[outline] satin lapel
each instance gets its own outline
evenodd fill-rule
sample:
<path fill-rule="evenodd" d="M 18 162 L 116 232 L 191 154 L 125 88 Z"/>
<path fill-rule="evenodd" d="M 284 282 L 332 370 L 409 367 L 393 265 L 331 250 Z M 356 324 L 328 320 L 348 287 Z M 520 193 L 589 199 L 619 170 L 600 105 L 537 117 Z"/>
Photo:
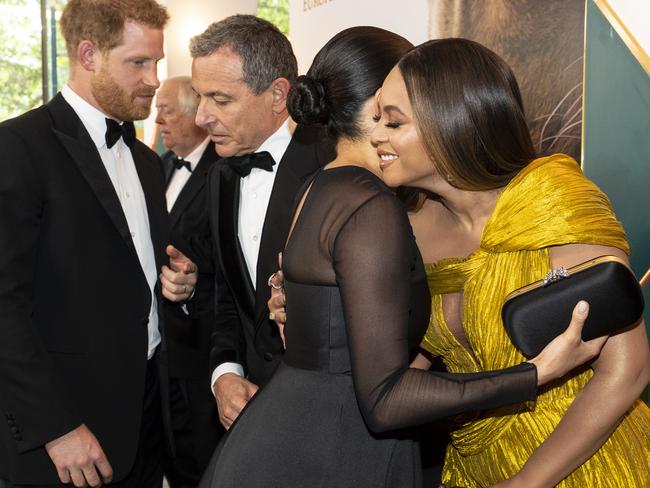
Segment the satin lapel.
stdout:
<path fill-rule="evenodd" d="M 258 257 L 257 269 L 255 315 L 257 327 L 261 324 L 267 309 L 267 303 L 270 293 L 268 289 L 267 280 L 270 275 L 278 269 L 278 263 L 277 254 L 283 250 L 290 226 L 296 194 L 306 179 L 330 160 L 321 160 L 318 151 L 319 146 L 317 138 L 306 128 L 298 126 L 286 151 L 279 166 L 265 218 Z"/>
<path fill-rule="evenodd" d="M 176 157 L 172 151 L 168 151 L 161 155 L 160 157 L 162 165 L 162 169 L 164 174 L 165 187 L 167 187 L 171 179 L 172 174 L 174 169 L 171 159 Z"/>
<path fill-rule="evenodd" d="M 220 246 L 220 253 L 226 278 L 233 290 L 233 294 L 241 304 L 241 308 L 245 311 L 253 310 L 255 297 L 248 271 L 238 238 L 238 216 L 240 185 L 240 178 L 232 172 L 229 167 L 221 167 L 218 196 L 219 216 L 218 238 Z"/>
<path fill-rule="evenodd" d="M 137 140 L 131 151 L 140 182 L 145 196 L 151 236 L 155 254 L 157 267 L 159 271 L 162 265 L 169 261 L 164 249 L 169 242 L 169 231 L 168 216 L 166 210 L 164 188 L 164 176 L 158 157 L 142 143 Z"/>
<path fill-rule="evenodd" d="M 127 222 L 116 192 L 99 154 L 89 135 L 77 115 L 60 94 L 56 95 L 48 105 L 51 114 L 56 125 L 52 130 L 77 166 L 128 247 L 137 255 L 129 230 Z"/>
<path fill-rule="evenodd" d="M 209 143 L 202 156 L 187 182 L 179 194 L 170 212 L 170 226 L 173 228 L 184 211 L 205 185 L 208 172 L 212 163 L 218 158 L 212 144 Z"/>

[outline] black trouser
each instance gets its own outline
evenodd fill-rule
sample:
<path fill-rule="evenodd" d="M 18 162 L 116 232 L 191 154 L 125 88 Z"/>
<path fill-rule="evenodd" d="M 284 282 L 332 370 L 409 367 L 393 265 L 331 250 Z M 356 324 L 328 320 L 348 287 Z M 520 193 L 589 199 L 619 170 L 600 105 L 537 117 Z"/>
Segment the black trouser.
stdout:
<path fill-rule="evenodd" d="M 163 429 L 161 411 L 161 402 L 157 360 L 153 358 L 147 362 L 142 419 L 138 446 L 134 463 L 132 470 L 126 478 L 117 483 L 112 483 L 106 486 L 124 488 L 161 488 L 163 475 L 162 462 L 164 446 Z M 38 488 L 73 487 L 73 484 L 39 485 L 15 485 L 0 479 L 0 488 Z"/>
<path fill-rule="evenodd" d="M 169 450 L 169 443 L 165 443 L 167 450 L 165 455 L 164 472 L 171 488 L 193 488 L 197 486 L 200 479 L 224 430 L 219 422 L 215 399 L 212 395 L 205 379 L 169 378 L 169 401 L 171 413 L 171 426 L 173 431 L 175 451 L 174 456 Z"/>
<path fill-rule="evenodd" d="M 108 485 L 123 488 L 158 488 L 162 487 L 164 442 L 163 427 L 161 409 L 161 400 L 157 361 L 154 356 L 147 364 L 142 418 L 139 441 L 133 468 L 127 477 L 118 483 Z"/>

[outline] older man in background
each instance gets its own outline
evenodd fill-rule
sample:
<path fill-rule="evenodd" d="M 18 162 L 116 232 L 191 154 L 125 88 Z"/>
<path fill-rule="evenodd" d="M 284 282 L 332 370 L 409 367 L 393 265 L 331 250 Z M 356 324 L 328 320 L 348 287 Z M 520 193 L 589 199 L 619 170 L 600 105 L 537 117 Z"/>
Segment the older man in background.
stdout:
<path fill-rule="evenodd" d="M 163 169 L 166 179 L 166 203 L 170 218 L 171 239 L 175 246 L 190 255 L 199 268 L 199 277 L 192 300 L 193 312 L 191 317 L 178 311 L 178 307 L 170 303 L 164 304 L 169 376 L 169 401 L 173 442 L 166 444 L 175 448 L 166 453 L 164 466 L 165 474 L 172 488 L 187 488 L 196 486 L 223 431 L 219 423 L 214 399 L 206 387 L 210 378 L 209 364 L 210 336 L 215 317 L 214 308 L 214 270 L 210 250 L 203 253 L 208 259 L 193 256 L 185 243 L 191 240 L 204 242 L 209 245 L 209 228 L 205 186 L 208 171 L 219 157 L 205 130 L 195 125 L 198 98 L 191 88 L 191 77 L 175 77 L 165 80 L 156 95 L 157 122 L 164 146 L 169 150 L 163 157 Z"/>

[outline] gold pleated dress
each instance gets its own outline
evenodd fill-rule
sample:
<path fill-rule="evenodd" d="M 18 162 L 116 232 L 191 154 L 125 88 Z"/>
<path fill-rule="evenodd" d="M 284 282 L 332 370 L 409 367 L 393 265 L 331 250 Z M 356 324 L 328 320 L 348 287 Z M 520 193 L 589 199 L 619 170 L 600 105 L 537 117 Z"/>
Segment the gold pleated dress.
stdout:
<path fill-rule="evenodd" d="M 441 356 L 450 372 L 459 373 L 502 369 L 526 360 L 508 338 L 499 314 L 507 293 L 541 278 L 551 269 L 549 246 L 576 243 L 597 244 L 617 247 L 630 253 L 623 227 L 615 217 L 608 199 L 594 184 L 585 178 L 577 163 L 568 156 L 558 154 L 533 161 L 510 182 L 499 197 L 494 210 L 484 229 L 479 249 L 465 259 L 449 259 L 427 265 L 427 273 L 432 299 L 432 316 L 422 347 L 435 356 Z M 593 375 L 592 369 L 584 368 L 544 388 L 535 404 L 520 404 L 457 419 L 459 427 L 452 432 L 443 471 L 443 483 L 466 488 L 485 487 L 516 474 L 532 453 L 552 432 L 577 395 Z M 630 409 L 616 430 L 597 452 L 557 486 L 562 488 L 635 487 L 650 487 L 650 410 L 640 399 Z M 463 327 L 473 355 L 460 344 L 447 327 L 442 311 L 442 294 L 463 291 Z"/>

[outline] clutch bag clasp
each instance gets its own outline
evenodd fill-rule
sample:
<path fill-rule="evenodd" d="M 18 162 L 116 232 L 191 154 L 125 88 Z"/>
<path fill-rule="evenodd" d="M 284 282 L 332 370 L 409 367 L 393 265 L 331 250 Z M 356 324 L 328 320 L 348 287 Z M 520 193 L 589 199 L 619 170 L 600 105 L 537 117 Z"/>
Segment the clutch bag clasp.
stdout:
<path fill-rule="evenodd" d="M 543 280 L 543 286 L 559 281 L 570 276 L 570 273 L 563 267 L 559 267 L 561 268 L 554 269 L 548 272 Z"/>

